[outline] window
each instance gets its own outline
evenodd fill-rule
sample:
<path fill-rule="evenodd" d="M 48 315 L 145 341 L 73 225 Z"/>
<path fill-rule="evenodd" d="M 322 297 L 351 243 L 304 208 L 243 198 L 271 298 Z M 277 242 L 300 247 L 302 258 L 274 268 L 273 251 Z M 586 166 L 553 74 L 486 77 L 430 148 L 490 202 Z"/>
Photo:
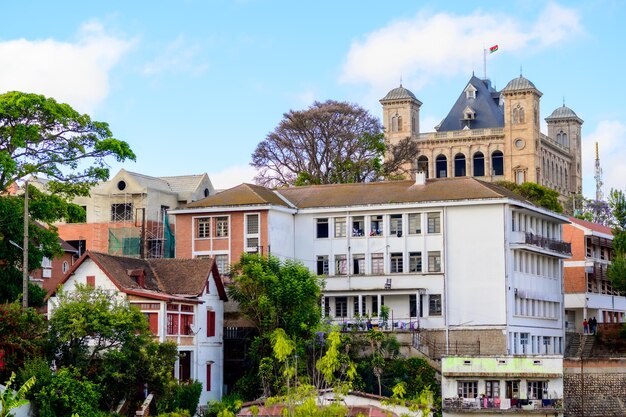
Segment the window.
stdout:
<path fill-rule="evenodd" d="M 441 272 L 441 258 L 440 251 L 429 251 L 428 254 L 428 271 L 431 272 Z"/>
<path fill-rule="evenodd" d="M 229 235 L 229 228 L 228 217 L 217 217 L 216 220 L 216 237 L 220 238 L 221 237 L 228 237 Z"/>
<path fill-rule="evenodd" d="M 158 313 L 143 313 L 146 318 L 146 319 L 149 324 L 149 328 L 150 332 L 154 335 L 158 335 Z"/>
<path fill-rule="evenodd" d="M 378 315 L 378 298 L 377 296 L 373 296 L 371 297 L 372 303 L 372 316 L 377 315 Z"/>
<path fill-rule="evenodd" d="M 220 254 L 214 256 L 216 264 L 218 268 L 218 270 L 221 275 L 225 275 L 230 273 L 230 268 L 228 256 L 227 254 Z"/>
<path fill-rule="evenodd" d="M 474 86 L 470 84 L 466 89 L 465 91 L 466 95 L 466 99 L 475 99 L 476 97 L 476 93 L 477 89 Z"/>
<path fill-rule="evenodd" d="M 383 274 L 384 272 L 384 263 L 383 254 L 381 253 L 373 253 L 375 254 L 371 254 L 371 273 L 374 274 Z"/>
<path fill-rule="evenodd" d="M 494 151 L 492 154 L 492 175 L 497 176 L 499 176 L 504 175 L 503 154 L 501 151 Z"/>
<path fill-rule="evenodd" d="M 524 170 L 517 170 L 516 173 L 516 183 L 520 185 L 524 183 L 525 181 L 525 174 Z"/>
<path fill-rule="evenodd" d="M 408 216 L 408 222 L 409 228 L 408 233 L 409 235 L 414 234 L 421 234 L 421 214 L 419 213 L 410 213 Z"/>
<path fill-rule="evenodd" d="M 184 335 L 193 335 L 192 324 L 193 326 L 193 315 L 185 314 L 181 314 L 181 334 Z"/>
<path fill-rule="evenodd" d="M 383 216 L 381 215 L 370 216 L 370 236 L 381 236 L 383 233 Z"/>
<path fill-rule="evenodd" d="M 417 317 L 417 296 L 414 294 L 410 295 L 409 296 L 409 305 L 410 317 Z"/>
<path fill-rule="evenodd" d="M 419 172 L 423 172 L 426 174 L 426 178 L 428 178 L 429 173 L 428 164 L 428 158 L 423 155 L 418 158 L 417 163 L 417 171 Z"/>
<path fill-rule="evenodd" d="M 170 335 L 177 335 L 178 333 L 179 319 L 179 314 L 175 313 L 167 313 L 167 334 Z"/>
<path fill-rule="evenodd" d="M 357 254 L 353 255 L 353 274 L 358 275 L 366 274 L 365 273 L 365 255 L 363 254 Z"/>
<path fill-rule="evenodd" d="M 209 238 L 210 236 L 210 218 L 197 218 L 196 238 Z"/>
<path fill-rule="evenodd" d="M 365 225 L 364 216 L 357 216 L 352 218 L 352 236 L 355 237 L 360 237 L 364 236 L 365 229 Z"/>
<path fill-rule="evenodd" d="M 346 275 L 348 271 L 347 270 L 347 262 L 346 255 L 344 254 L 342 255 L 335 255 L 335 275 Z"/>
<path fill-rule="evenodd" d="M 323 298 L 324 306 L 324 315 L 325 317 L 329 317 L 330 315 L 330 299 L 329 297 L 325 297 Z"/>
<path fill-rule="evenodd" d="M 337 238 L 346 237 L 346 219 L 344 218 L 335 218 L 334 221 L 334 237 Z"/>
<path fill-rule="evenodd" d="M 86 279 L 86 285 L 93 288 L 94 286 L 95 288 L 95 276 L 87 276 Z"/>
<path fill-rule="evenodd" d="M 548 397 L 548 381 L 527 381 L 527 389 L 528 387 L 527 395 L 528 399 L 543 399 Z"/>
<path fill-rule="evenodd" d="M 410 252 L 409 255 L 409 272 L 422 272 L 422 256 L 421 252 Z"/>
<path fill-rule="evenodd" d="M 528 351 L 527 345 L 529 344 L 529 333 L 520 333 L 520 343 L 522 351 L 522 353 L 527 353 Z"/>
<path fill-rule="evenodd" d="M 447 160 L 446 156 L 440 154 L 440 155 L 436 157 L 436 178 L 446 178 L 447 176 Z"/>
<path fill-rule="evenodd" d="M 62 268 L 62 272 L 65 273 L 69 270 L 69 265 L 68 261 L 63 261 Z"/>
<path fill-rule="evenodd" d="M 460 153 L 455 155 L 454 160 L 454 175 L 455 177 L 459 177 L 466 176 L 466 159 L 464 154 Z"/>
<path fill-rule="evenodd" d="M 260 218 L 259 214 L 245 214 L 245 232 L 246 230 L 245 239 L 246 251 L 251 252 L 255 252 L 259 251 L 260 243 Z"/>
<path fill-rule="evenodd" d="M 339 317 L 342 318 L 347 317 L 347 297 L 335 297 L 335 317 Z"/>
<path fill-rule="evenodd" d="M 441 316 L 442 312 L 441 294 L 430 294 L 429 297 L 429 315 L 432 316 Z"/>
<path fill-rule="evenodd" d="M 391 235 L 395 235 L 399 237 L 402 236 L 402 214 L 395 214 L 389 216 L 390 222 L 390 227 L 389 234 Z"/>
<path fill-rule="evenodd" d="M 207 310 L 207 337 L 211 337 L 215 336 L 216 332 L 216 316 L 215 311 L 211 310 Z"/>
<path fill-rule="evenodd" d="M 458 397 L 463 398 L 473 399 L 478 397 L 478 381 L 458 381 Z"/>
<path fill-rule="evenodd" d="M 391 253 L 390 256 L 390 273 L 402 273 L 403 271 L 403 254 L 401 253 Z"/>
<path fill-rule="evenodd" d="M 427 216 L 427 233 L 432 234 L 436 233 L 440 233 L 440 213 L 428 213 Z"/>
<path fill-rule="evenodd" d="M 319 238 L 328 238 L 329 236 L 329 231 L 328 218 L 321 218 L 316 220 L 316 237 Z"/>
<path fill-rule="evenodd" d="M 318 255 L 317 258 L 317 275 L 328 275 L 329 273 L 329 263 L 328 256 L 326 255 Z"/>
<path fill-rule="evenodd" d="M 111 221 L 115 222 L 124 221 L 131 221 L 133 218 L 133 207 L 132 203 L 115 203 L 111 205 Z"/>
<path fill-rule="evenodd" d="M 212 365 L 211 363 L 207 363 L 206 366 L 206 391 L 211 391 L 211 385 Z"/>
<path fill-rule="evenodd" d="M 485 382 L 486 384 L 486 393 L 487 397 L 492 398 L 499 398 L 500 396 L 500 381 L 495 380 L 493 381 L 489 381 L 489 380 Z"/>

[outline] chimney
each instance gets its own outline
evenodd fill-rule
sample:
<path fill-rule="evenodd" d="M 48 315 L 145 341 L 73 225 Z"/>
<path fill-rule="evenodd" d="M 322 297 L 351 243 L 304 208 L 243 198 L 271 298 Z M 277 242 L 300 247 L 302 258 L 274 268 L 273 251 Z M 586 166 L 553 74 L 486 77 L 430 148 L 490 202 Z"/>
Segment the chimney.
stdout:
<path fill-rule="evenodd" d="M 127 273 L 130 278 L 138 285 L 143 288 L 145 288 L 145 271 L 142 269 L 134 269 L 132 270 L 127 270 Z"/>
<path fill-rule="evenodd" d="M 426 174 L 425 172 L 420 170 L 421 171 L 417 171 L 415 177 L 415 185 L 425 185 L 426 183 Z"/>

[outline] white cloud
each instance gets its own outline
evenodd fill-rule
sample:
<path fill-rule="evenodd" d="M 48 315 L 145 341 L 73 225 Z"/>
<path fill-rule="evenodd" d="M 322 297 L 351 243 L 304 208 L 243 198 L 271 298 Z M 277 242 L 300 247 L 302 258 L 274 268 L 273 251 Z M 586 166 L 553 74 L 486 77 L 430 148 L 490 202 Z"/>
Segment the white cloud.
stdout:
<path fill-rule="evenodd" d="M 183 35 L 179 35 L 176 39 L 168 43 L 154 60 L 144 65 L 143 72 L 146 75 L 154 75 L 167 72 L 174 73 L 189 73 L 193 75 L 199 75 L 205 72 L 209 67 L 208 63 L 201 59 L 204 49 L 200 43 L 190 41 Z"/>
<path fill-rule="evenodd" d="M 524 50 L 531 51 L 571 39 L 582 30 L 578 12 L 550 2 L 544 9 L 534 23 L 523 22 L 513 15 L 495 14 L 480 12 L 462 16 L 447 13 L 429 14 L 421 11 L 414 18 L 395 21 L 380 29 L 366 35 L 364 39 L 353 42 L 346 58 L 340 79 L 344 83 L 366 83 L 379 92 L 383 92 L 403 78 L 406 84 L 418 89 L 435 77 L 466 73 L 478 64 L 482 64 L 482 48 L 498 44 L 500 48 L 498 54 L 505 54 Z"/>
<path fill-rule="evenodd" d="M 133 45 L 133 41 L 107 34 L 101 24 L 96 21 L 90 21 L 81 26 L 75 42 L 63 42 L 52 39 L 36 40 L 21 39 L 0 41 L 0 92 L 15 90 L 41 94 L 53 97 L 58 101 L 68 103 L 81 112 L 91 113 L 107 96 L 109 91 L 109 73 L 122 57 Z"/>
<path fill-rule="evenodd" d="M 216 190 L 224 190 L 235 186 L 245 182 L 248 183 L 254 183 L 253 178 L 257 173 L 255 169 L 248 165 L 240 165 L 229 167 L 219 172 L 209 173 L 209 177 L 213 185 Z"/>
<path fill-rule="evenodd" d="M 599 122 L 595 131 L 587 135 L 583 135 L 582 151 L 583 165 L 583 171 L 585 180 L 584 189 L 584 193 L 586 197 L 595 197 L 595 182 L 594 178 L 595 166 L 595 143 L 598 141 L 600 161 L 603 172 L 603 184 L 602 191 L 606 197 L 612 188 L 624 190 L 626 187 L 626 165 L 624 162 L 626 159 L 626 124 L 620 121 L 612 120 L 608 120 Z"/>

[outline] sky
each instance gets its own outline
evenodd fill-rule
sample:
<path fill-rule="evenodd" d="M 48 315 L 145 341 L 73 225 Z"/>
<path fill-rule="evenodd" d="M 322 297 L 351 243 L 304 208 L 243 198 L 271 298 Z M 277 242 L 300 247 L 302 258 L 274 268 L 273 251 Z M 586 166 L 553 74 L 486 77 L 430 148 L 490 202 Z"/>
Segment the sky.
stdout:
<path fill-rule="evenodd" d="M 380 119 L 382 112 L 378 100 L 401 83 L 423 102 L 420 113 L 422 132 L 430 132 L 444 118 L 473 74 L 484 77 L 483 50 L 497 44 L 499 49 L 487 58 L 486 75 L 499 90 L 522 73 L 542 92 L 541 119 L 565 102 L 582 120 L 584 196 L 595 196 L 594 164 L 595 142 L 599 143 L 605 195 L 612 188 L 626 189 L 626 83 L 621 81 L 626 63 L 626 2 L 619 0 L 511 1 L 402 1 L 344 0 L 340 1 L 226 0 L 114 0 L 91 2 L 30 0 L 4 3 L 0 31 L 0 93 L 15 90 L 48 95 L 110 125 L 115 137 L 128 142 L 137 156 L 136 162 L 110 163 L 112 176 L 121 168 L 152 176 L 164 176 L 208 173 L 217 190 L 252 181 L 255 172 L 249 165 L 252 152 L 289 110 L 304 110 L 315 101 L 340 100 L 358 104 Z"/>

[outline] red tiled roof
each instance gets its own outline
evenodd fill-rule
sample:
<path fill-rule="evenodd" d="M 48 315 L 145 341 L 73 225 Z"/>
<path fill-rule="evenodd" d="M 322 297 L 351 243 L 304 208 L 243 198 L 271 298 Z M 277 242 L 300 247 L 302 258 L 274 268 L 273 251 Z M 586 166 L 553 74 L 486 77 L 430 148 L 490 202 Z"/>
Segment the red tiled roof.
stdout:
<path fill-rule="evenodd" d="M 588 229 L 601 233 L 605 234 L 612 235 L 612 228 L 599 224 L 583 220 L 573 217 L 569 217 L 569 220 L 573 223 L 577 224 Z"/>

